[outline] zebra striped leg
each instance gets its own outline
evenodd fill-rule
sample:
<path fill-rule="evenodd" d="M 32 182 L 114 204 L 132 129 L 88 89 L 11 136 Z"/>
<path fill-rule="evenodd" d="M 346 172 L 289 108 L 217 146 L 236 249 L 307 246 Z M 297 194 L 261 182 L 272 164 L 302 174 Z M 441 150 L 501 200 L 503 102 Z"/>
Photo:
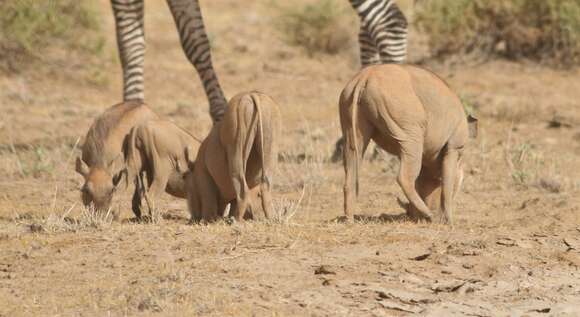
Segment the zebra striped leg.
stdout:
<path fill-rule="evenodd" d="M 361 34 L 359 34 L 359 41 L 361 44 L 361 59 L 363 58 L 362 47 L 368 43 L 373 43 L 379 54 L 381 63 L 403 63 L 406 57 L 407 22 L 405 17 L 398 7 L 394 0 L 349 0 L 352 6 L 358 13 L 361 23 L 361 33 L 365 30 L 367 35 L 365 41 L 361 40 Z M 366 46 L 367 51 L 369 46 Z"/>
<path fill-rule="evenodd" d="M 407 53 L 407 22 L 401 11 L 395 6 L 393 6 L 388 18 L 385 19 L 379 26 L 377 34 L 375 38 L 376 42 L 377 42 L 381 63 L 402 63 L 405 61 Z"/>
<path fill-rule="evenodd" d="M 144 80 L 143 76 L 144 68 L 145 43 L 143 18 L 144 4 L 144 0 L 111 0 L 111 3 L 114 15 L 119 55 L 121 61 L 123 76 L 123 100 L 144 100 Z"/>
<path fill-rule="evenodd" d="M 359 35 L 359 41 L 360 55 L 361 67 L 363 68 L 370 65 L 377 64 L 380 62 L 379 55 L 376 45 L 370 36 L 364 25 L 361 24 Z"/>
<path fill-rule="evenodd" d="M 210 105 L 210 114 L 214 122 L 220 121 L 227 107 L 227 103 L 215 72 L 212 65 L 210 47 L 204 25 L 200 7 L 198 0 L 166 0 L 169 6 L 175 21 L 178 31 L 183 49 L 186 56 L 196 69 L 201 80 Z"/>
<path fill-rule="evenodd" d="M 395 3 L 393 1 L 392 5 L 388 6 L 384 15 L 375 24 L 371 33 L 378 47 L 381 63 L 403 63 L 406 58 L 408 24 L 406 18 Z"/>

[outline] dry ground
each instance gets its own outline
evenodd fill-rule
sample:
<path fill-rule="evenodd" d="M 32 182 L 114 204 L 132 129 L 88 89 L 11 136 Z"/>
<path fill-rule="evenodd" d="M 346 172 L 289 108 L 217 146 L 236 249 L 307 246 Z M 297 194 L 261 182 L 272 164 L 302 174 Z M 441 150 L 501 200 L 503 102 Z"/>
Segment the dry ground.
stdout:
<path fill-rule="evenodd" d="M 491 61 L 479 64 L 427 62 L 427 66 L 441 74 L 468 103 L 475 107 L 480 118 L 480 137 L 467 147 L 467 179 L 459 200 L 454 228 L 431 224 L 416 224 L 405 221 L 395 199 L 404 197 L 394 180 L 398 162 L 387 155 L 365 163 L 361 174 L 360 221 L 350 225 L 332 221 L 342 214 L 342 166 L 327 162 L 339 131 L 337 107 L 338 92 L 357 69 L 356 48 L 337 56 L 308 56 L 300 49 L 286 45 L 273 27 L 277 16 L 271 1 L 248 1 L 220 0 L 203 2 L 214 51 L 214 62 L 228 97 L 242 90 L 261 89 L 281 103 L 284 120 L 281 158 L 275 179 L 276 210 L 296 215 L 278 223 L 255 222 L 231 225 L 189 226 L 184 202 L 166 196 L 162 204 L 167 211 L 155 224 L 136 224 L 129 221 L 131 214 L 126 193 L 117 197 L 125 220 L 117 224 L 88 214 L 79 207 L 79 177 L 74 172 L 75 145 L 96 115 L 120 99 L 120 74 L 112 36 L 107 36 L 107 67 L 93 74 L 80 73 L 78 65 L 59 65 L 22 74 L 0 74 L 0 316 L 37 315 L 270 315 L 392 316 L 416 314 L 438 316 L 462 315 L 477 316 L 515 315 L 580 316 L 580 109 L 580 69 L 557 71 L 526 63 Z M 184 60 L 167 7 L 162 1 L 147 1 L 147 101 L 156 111 L 202 137 L 209 129 L 208 105 L 193 68 Z M 411 34 L 411 62 L 423 61 L 424 52 L 419 34 Z M 112 31 L 113 26 L 108 1 L 101 0 L 105 30 Z"/>

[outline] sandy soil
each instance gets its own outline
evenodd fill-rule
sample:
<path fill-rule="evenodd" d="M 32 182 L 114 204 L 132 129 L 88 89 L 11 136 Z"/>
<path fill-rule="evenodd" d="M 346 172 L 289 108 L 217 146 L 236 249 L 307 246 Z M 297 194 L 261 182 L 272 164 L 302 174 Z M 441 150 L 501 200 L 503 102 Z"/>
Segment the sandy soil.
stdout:
<path fill-rule="evenodd" d="M 334 220 L 342 214 L 342 166 L 328 162 L 339 131 L 337 101 L 343 85 L 357 70 L 356 47 L 336 56 L 318 55 L 309 57 L 302 49 L 288 46 L 273 26 L 279 14 L 270 1 L 203 1 L 217 71 L 228 97 L 242 90 L 261 89 L 280 102 L 284 119 L 281 159 L 275 177 L 275 204 L 282 221 L 190 226 L 184 201 L 165 196 L 161 203 L 165 211 L 154 224 L 131 223 L 128 193 L 122 193 L 115 199 L 123 211 L 121 222 L 110 222 L 82 211 L 78 190 L 81 180 L 73 168 L 76 146 L 95 116 L 120 99 L 120 73 L 112 33 L 107 38 L 106 67 L 96 73 L 84 72 L 78 64 L 50 67 L 21 74 L 0 74 L 0 316 L 59 315 L 111 315 L 404 316 L 409 315 L 452 316 L 580 316 L 580 100 L 580 69 L 554 70 L 526 62 L 444 63 L 427 60 L 421 34 L 411 33 L 410 59 L 437 71 L 477 112 L 480 119 L 480 137 L 467 146 L 467 176 L 458 202 L 455 227 L 407 222 L 396 199 L 404 196 L 395 181 L 398 162 L 385 154 L 362 165 L 358 223 L 340 224 Z M 148 1 L 146 16 L 147 38 L 147 101 L 157 112 L 202 137 L 210 126 L 206 99 L 194 70 L 183 57 L 169 12 L 163 1 Z M 100 0 L 105 32 L 114 29 L 108 1 Z"/>

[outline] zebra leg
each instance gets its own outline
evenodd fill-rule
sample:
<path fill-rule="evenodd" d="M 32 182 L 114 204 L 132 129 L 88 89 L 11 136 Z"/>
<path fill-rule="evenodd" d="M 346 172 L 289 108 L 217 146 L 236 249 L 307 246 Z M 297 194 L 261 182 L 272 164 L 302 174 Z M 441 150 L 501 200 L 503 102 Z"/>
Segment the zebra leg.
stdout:
<path fill-rule="evenodd" d="M 408 23 L 404 15 L 395 2 L 393 1 L 391 5 L 385 7 L 385 11 L 380 20 L 379 19 L 375 25 L 373 25 L 371 33 L 376 44 L 379 52 L 381 63 L 402 63 L 405 61 L 407 52 L 407 45 Z"/>
<path fill-rule="evenodd" d="M 173 16 L 180 38 L 183 49 L 186 56 L 196 69 L 201 80 L 210 105 L 210 114 L 214 122 L 220 121 L 227 107 L 227 103 L 215 72 L 212 65 L 209 41 L 206 33 L 198 0 L 166 0 L 169 6 Z"/>
<path fill-rule="evenodd" d="M 111 0 L 111 3 L 114 15 L 118 48 L 123 74 L 123 101 L 144 100 L 144 80 L 143 76 L 144 68 L 145 43 L 143 18 L 144 14 L 144 0 Z"/>
<path fill-rule="evenodd" d="M 380 62 L 378 51 L 376 45 L 365 26 L 361 22 L 361 26 L 359 34 L 359 41 L 360 55 L 361 67 L 363 68 L 367 66 L 375 64 L 379 64 Z"/>
<path fill-rule="evenodd" d="M 406 58 L 407 40 L 407 36 L 406 29 L 398 28 L 393 28 L 385 32 L 380 36 L 381 42 L 378 43 L 379 55 L 380 55 L 381 63 L 403 63 Z"/>
<path fill-rule="evenodd" d="M 407 32 L 408 24 L 406 19 L 394 0 L 349 0 L 352 6 L 357 12 L 359 16 L 361 25 L 361 32 L 366 31 L 369 40 L 362 42 L 360 33 L 359 40 L 362 51 L 363 43 L 375 44 L 375 49 L 379 54 L 381 63 L 403 63 L 406 57 Z"/>

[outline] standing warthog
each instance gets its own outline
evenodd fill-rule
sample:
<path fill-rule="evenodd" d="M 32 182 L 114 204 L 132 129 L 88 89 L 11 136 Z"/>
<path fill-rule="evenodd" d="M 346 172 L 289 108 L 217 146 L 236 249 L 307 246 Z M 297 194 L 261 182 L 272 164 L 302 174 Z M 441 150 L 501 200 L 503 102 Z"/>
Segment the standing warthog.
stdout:
<path fill-rule="evenodd" d="M 135 125 L 157 117 L 155 113 L 143 103 L 134 101 L 117 104 L 111 107 L 97 118 L 89 129 L 82 147 L 82 157 L 76 157 L 76 171 L 84 177 L 84 184 L 81 189 L 82 200 L 85 206 L 93 205 L 96 210 L 106 211 L 110 208 L 112 197 L 121 179 L 124 169 L 122 150 L 126 137 Z"/>
<path fill-rule="evenodd" d="M 278 107 L 274 100 L 265 94 L 257 92 L 236 94 L 230 101 L 223 120 L 215 124 L 207 137 L 202 143 L 194 162 L 192 152 L 188 150 L 188 159 L 193 173 L 186 176 L 186 185 L 189 209 L 193 221 L 213 221 L 222 214 L 227 204 L 232 203 L 231 210 L 233 215 L 238 221 L 242 220 L 247 209 L 251 206 L 253 193 L 259 189 L 263 208 L 266 218 L 272 218 L 270 193 L 271 179 L 271 171 L 276 158 L 275 142 L 280 124 L 280 116 Z"/>
<path fill-rule="evenodd" d="M 434 210 L 443 209 L 444 219 L 447 223 L 451 223 L 454 196 L 459 190 L 463 179 L 462 162 L 462 152 L 469 136 L 475 137 L 477 130 L 477 120 L 471 116 L 467 118 L 460 100 L 443 80 L 431 72 L 414 66 L 389 64 L 367 67 L 357 74 L 346 86 L 342 92 L 339 104 L 342 131 L 346 141 L 344 151 L 345 184 L 344 189 L 344 208 L 347 219 L 352 220 L 359 187 L 358 182 L 358 171 L 360 162 L 367 146 L 371 139 L 386 151 L 399 157 L 400 161 L 400 170 L 397 180 L 410 204 L 408 211 L 409 215 L 414 218 L 421 217 L 432 220 Z"/>
<path fill-rule="evenodd" d="M 141 218 L 141 203 L 144 196 L 147 203 L 150 217 L 154 208 L 154 200 L 160 193 L 164 191 L 171 195 L 181 198 L 186 198 L 184 174 L 189 171 L 185 153 L 187 148 L 190 153 L 195 155 L 201 142 L 189 133 L 167 120 L 150 120 L 132 129 L 124 150 L 127 173 L 127 184 L 133 180 L 135 184 L 135 191 L 132 202 L 132 209 L 137 218 Z"/>

